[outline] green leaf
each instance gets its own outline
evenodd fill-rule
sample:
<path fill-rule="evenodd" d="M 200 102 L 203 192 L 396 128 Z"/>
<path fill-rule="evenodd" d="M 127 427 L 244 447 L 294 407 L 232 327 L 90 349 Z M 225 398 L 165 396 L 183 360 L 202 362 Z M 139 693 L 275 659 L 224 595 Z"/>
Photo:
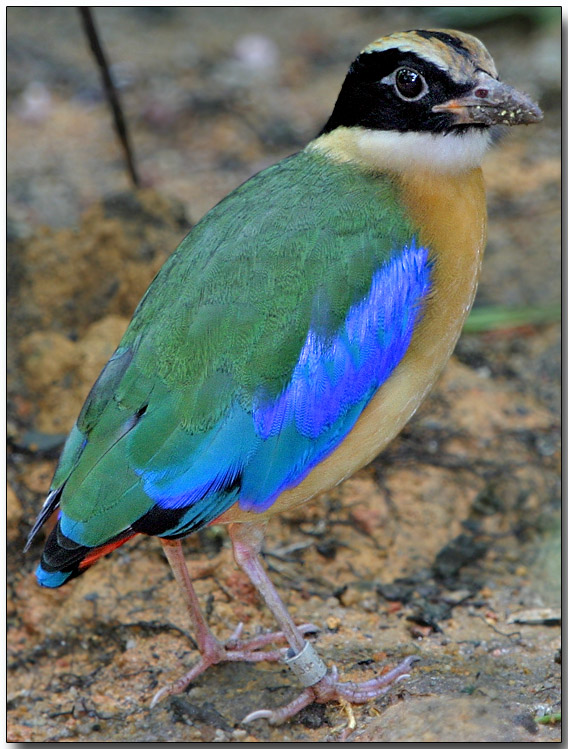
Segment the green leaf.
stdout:
<path fill-rule="evenodd" d="M 561 713 L 559 712 L 557 713 L 553 713 L 542 716 L 535 719 L 537 723 L 545 725 L 552 725 L 561 722 Z"/>
<path fill-rule="evenodd" d="M 490 306 L 473 309 L 464 326 L 464 333 L 481 333 L 489 331 L 509 329 L 529 325 L 543 325 L 559 321 L 561 317 L 561 304 L 556 304 L 539 307 L 506 307 Z"/>

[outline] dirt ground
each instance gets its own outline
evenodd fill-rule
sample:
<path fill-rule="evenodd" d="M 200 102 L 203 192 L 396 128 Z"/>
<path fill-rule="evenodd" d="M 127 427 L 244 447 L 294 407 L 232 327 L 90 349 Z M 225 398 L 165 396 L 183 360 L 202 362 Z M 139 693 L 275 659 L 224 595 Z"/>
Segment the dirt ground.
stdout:
<path fill-rule="evenodd" d="M 560 23 L 554 8 L 516 9 L 517 15 L 498 17 L 506 9 L 414 8 L 97 8 L 96 16 L 119 86 L 145 188 L 131 190 L 100 85 L 74 8 L 8 8 L 8 16 L 8 586 L 8 741 L 468 741 L 559 742 L 560 670 L 560 323 L 464 335 L 444 375 L 411 423 L 381 456 L 337 489 L 270 523 L 264 560 L 294 618 L 319 625 L 316 649 L 350 681 L 371 678 L 411 653 L 421 657 L 410 677 L 374 703 L 353 708 L 354 730 L 344 707 L 312 706 L 284 726 L 239 723 L 252 709 L 282 705 L 298 693 L 298 684 L 283 665 L 227 664 L 210 669 L 185 693 L 148 708 L 156 690 L 184 673 L 197 657 L 178 591 L 155 539 L 137 537 L 61 590 L 39 589 L 33 575 L 43 538 L 24 556 L 22 546 L 47 491 L 61 445 L 91 385 L 114 348 L 147 284 L 190 226 L 231 189 L 258 170 L 299 149 L 318 131 L 329 113 L 349 62 L 371 39 L 401 28 L 456 26 L 480 35 L 494 56 L 503 78 L 536 96 L 546 117 L 538 127 L 515 129 L 487 159 L 490 237 L 476 306 L 545 307 L 560 300 Z M 275 626 L 231 556 L 225 529 L 215 526 L 184 541 L 189 568 L 213 631 L 223 638 L 242 620 L 249 635 Z"/>

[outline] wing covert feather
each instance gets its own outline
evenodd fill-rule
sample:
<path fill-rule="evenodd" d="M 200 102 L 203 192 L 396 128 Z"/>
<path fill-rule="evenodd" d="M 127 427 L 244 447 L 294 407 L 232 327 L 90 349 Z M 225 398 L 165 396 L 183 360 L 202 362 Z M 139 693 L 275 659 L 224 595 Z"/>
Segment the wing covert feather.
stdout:
<path fill-rule="evenodd" d="M 178 537 L 215 518 L 238 500 L 244 509 L 263 510 L 285 488 L 298 483 L 313 466 L 333 450 L 351 428 L 368 401 L 404 356 L 429 292 L 430 268 L 427 249 L 415 245 L 413 227 L 400 212 L 397 187 L 389 178 L 373 176 L 348 165 L 331 165 L 326 158 L 302 152 L 260 173 L 232 193 L 199 222 L 171 256 L 143 298 L 116 353 L 99 378 L 78 420 L 74 436 L 64 452 L 53 484 L 61 487 L 62 529 L 74 542 L 97 547 L 132 529 Z"/>

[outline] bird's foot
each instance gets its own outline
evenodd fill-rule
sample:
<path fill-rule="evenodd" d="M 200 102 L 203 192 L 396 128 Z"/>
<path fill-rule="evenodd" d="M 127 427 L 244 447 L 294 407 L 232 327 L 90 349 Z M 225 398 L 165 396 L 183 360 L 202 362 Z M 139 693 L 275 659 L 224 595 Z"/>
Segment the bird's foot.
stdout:
<path fill-rule="evenodd" d="M 359 683 L 351 682 L 340 683 L 337 668 L 333 667 L 318 683 L 306 689 L 294 700 L 287 705 L 274 710 L 256 710 L 244 718 L 243 723 L 248 723 L 260 718 L 265 718 L 273 725 L 285 722 L 311 703 L 324 703 L 335 701 L 342 703 L 363 704 L 389 691 L 392 685 L 404 679 L 408 678 L 413 664 L 419 659 L 415 656 L 409 656 L 387 673 L 364 682 Z"/>
<path fill-rule="evenodd" d="M 263 651 L 260 649 L 280 641 L 286 643 L 286 636 L 281 632 L 268 633 L 246 640 L 240 640 L 243 626 L 241 622 L 230 637 L 224 642 L 220 642 L 212 635 L 208 635 L 202 648 L 200 661 L 177 681 L 159 690 L 153 697 L 150 708 L 154 707 L 163 697 L 182 693 L 191 682 L 211 666 L 224 662 L 244 661 L 248 662 L 277 661 L 281 660 L 283 653 L 288 649 Z M 320 631 L 317 626 L 310 624 L 305 624 L 298 627 L 302 634 L 312 634 Z"/>

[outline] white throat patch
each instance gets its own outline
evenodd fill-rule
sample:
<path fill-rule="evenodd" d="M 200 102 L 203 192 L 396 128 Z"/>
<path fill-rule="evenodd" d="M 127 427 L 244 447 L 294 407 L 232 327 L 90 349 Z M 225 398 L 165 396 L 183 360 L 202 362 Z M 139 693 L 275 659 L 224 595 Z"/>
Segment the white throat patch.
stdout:
<path fill-rule="evenodd" d="M 360 127 L 341 127 L 314 140 L 308 147 L 343 162 L 352 162 L 374 170 L 400 172 L 417 171 L 430 171 L 456 173 L 467 171 L 479 167 L 486 152 L 491 143 L 491 136 L 488 129 L 470 131 L 462 134 L 451 133 L 443 135 L 426 132 L 406 132 L 370 130 Z"/>

